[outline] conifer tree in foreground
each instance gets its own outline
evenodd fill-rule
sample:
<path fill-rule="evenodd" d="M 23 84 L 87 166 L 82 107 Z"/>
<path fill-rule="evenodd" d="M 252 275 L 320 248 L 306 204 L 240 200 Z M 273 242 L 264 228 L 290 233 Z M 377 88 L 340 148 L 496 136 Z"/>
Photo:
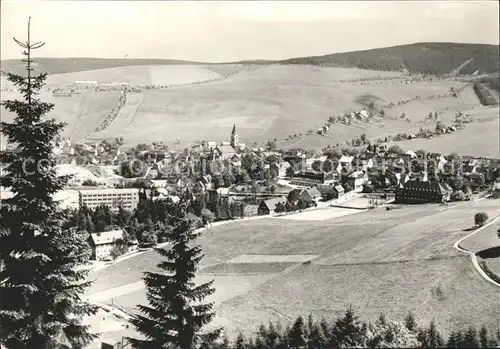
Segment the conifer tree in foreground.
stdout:
<path fill-rule="evenodd" d="M 141 314 L 135 316 L 131 322 L 146 339 L 139 339 L 127 338 L 134 348 L 147 349 L 156 349 L 173 348 L 188 349 L 195 348 L 200 344 L 214 341 L 220 336 L 221 328 L 210 332 L 202 333 L 202 328 L 212 320 L 215 314 L 212 310 L 214 303 L 202 303 L 205 298 L 214 293 L 213 281 L 197 286 L 193 283 L 197 267 L 203 256 L 201 246 L 191 244 L 200 234 L 195 232 L 192 223 L 187 216 L 187 205 L 183 199 L 176 208 L 173 218 L 173 229 L 166 232 L 167 240 L 172 243 L 166 249 L 155 249 L 165 260 L 157 265 L 161 273 L 146 272 L 144 278 L 149 306 L 138 305 Z"/>
<path fill-rule="evenodd" d="M 57 177 L 51 144 L 65 125 L 42 117 L 55 106 L 41 101 L 37 96 L 45 81 L 47 73 L 32 77 L 31 51 L 40 47 L 43 43 L 30 43 L 30 22 L 28 22 L 28 41 L 24 43 L 14 39 L 18 45 L 25 49 L 27 72 L 26 76 L 9 73 L 6 78 L 17 87 L 22 95 L 22 100 L 7 100 L 2 103 L 5 109 L 17 115 L 11 123 L 1 122 L 0 129 L 8 143 L 17 147 L 12 151 L 0 152 L 0 163 L 4 166 L 0 186 L 10 188 L 15 196 L 2 202 L 0 209 L 0 343 L 11 349 L 75 349 L 82 348 L 95 337 L 81 323 L 82 316 L 94 313 L 96 308 L 85 303 L 80 298 L 88 284 L 85 280 L 87 272 L 77 268 L 88 261 L 90 252 L 85 240 L 70 230 L 62 228 L 67 217 L 53 199 L 53 194 L 65 186 L 69 177 Z"/>

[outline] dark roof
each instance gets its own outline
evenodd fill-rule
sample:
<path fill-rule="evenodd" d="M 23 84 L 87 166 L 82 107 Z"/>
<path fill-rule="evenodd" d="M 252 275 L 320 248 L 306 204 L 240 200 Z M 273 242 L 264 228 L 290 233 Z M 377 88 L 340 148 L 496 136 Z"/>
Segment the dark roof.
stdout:
<path fill-rule="evenodd" d="M 403 190 L 411 190 L 418 189 L 430 191 L 437 191 L 443 194 L 444 194 L 452 189 L 451 188 L 443 183 L 430 182 L 426 181 L 425 182 L 421 181 L 409 181 L 404 184 Z"/>
<path fill-rule="evenodd" d="M 464 174 L 465 173 L 469 173 L 473 171 L 475 167 L 476 166 L 470 165 L 465 165 L 463 169 Z"/>
<path fill-rule="evenodd" d="M 299 177 L 311 179 L 322 180 L 329 179 L 333 179 L 333 173 L 329 172 L 327 173 L 323 172 L 305 171 L 300 171 L 297 175 L 297 177 Z"/>

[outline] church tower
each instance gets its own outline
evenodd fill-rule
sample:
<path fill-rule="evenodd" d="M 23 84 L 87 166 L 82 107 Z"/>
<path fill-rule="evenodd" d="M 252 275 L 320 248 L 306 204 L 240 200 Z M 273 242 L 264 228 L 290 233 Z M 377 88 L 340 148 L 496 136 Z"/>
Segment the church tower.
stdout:
<path fill-rule="evenodd" d="M 239 143 L 238 136 L 236 130 L 235 124 L 233 124 L 233 127 L 231 135 L 231 146 L 236 149 L 237 148 Z"/>

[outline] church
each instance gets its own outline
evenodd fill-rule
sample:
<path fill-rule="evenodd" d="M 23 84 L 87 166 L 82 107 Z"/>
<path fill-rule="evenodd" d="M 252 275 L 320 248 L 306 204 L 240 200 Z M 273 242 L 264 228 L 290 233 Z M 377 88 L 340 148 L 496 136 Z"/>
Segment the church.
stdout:
<path fill-rule="evenodd" d="M 208 150 L 210 159 L 213 160 L 229 160 L 241 153 L 246 147 L 245 143 L 240 143 L 236 129 L 236 125 L 234 123 L 229 142 L 225 141 L 219 144 L 215 142 L 204 142 L 202 146 L 204 149 Z"/>

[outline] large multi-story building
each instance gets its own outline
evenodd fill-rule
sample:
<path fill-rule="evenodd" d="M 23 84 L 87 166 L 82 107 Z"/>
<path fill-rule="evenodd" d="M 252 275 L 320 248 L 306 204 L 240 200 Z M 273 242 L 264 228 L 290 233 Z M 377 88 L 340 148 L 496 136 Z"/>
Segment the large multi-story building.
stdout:
<path fill-rule="evenodd" d="M 443 183 L 416 181 L 407 181 L 404 185 L 400 185 L 396 192 L 395 203 L 412 204 L 432 203 L 430 202 L 440 203 L 449 201 L 452 190 L 447 184 Z"/>
<path fill-rule="evenodd" d="M 128 189 L 106 189 L 84 190 L 79 191 L 79 207 L 85 206 L 94 210 L 97 206 L 105 205 L 116 211 L 118 210 L 120 206 L 124 209 L 130 210 L 134 210 L 137 206 L 139 199 L 139 189 L 132 188 Z"/>

